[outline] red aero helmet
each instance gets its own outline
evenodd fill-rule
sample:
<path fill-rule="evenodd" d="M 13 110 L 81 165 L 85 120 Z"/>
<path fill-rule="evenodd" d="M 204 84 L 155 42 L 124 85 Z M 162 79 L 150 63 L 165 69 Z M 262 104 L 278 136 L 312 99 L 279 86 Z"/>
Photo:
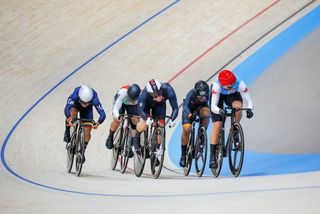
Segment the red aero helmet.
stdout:
<path fill-rule="evenodd" d="M 232 85 L 236 80 L 236 78 L 232 71 L 228 70 L 223 70 L 219 73 L 218 78 L 218 79 L 221 85 L 224 86 Z"/>

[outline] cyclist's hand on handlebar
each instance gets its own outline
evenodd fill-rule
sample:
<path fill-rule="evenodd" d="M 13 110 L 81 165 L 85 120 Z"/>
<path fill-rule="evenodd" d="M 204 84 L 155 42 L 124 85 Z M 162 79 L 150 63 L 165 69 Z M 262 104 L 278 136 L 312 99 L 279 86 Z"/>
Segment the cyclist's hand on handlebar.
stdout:
<path fill-rule="evenodd" d="M 93 129 L 97 129 L 100 124 L 98 121 L 97 123 L 93 124 L 92 127 Z"/>
<path fill-rule="evenodd" d="M 251 109 L 247 109 L 249 110 L 246 110 L 247 116 L 247 118 L 252 118 L 254 114 Z"/>
<path fill-rule="evenodd" d="M 68 125 L 68 126 L 72 126 L 73 124 L 73 117 L 70 117 L 66 119 L 66 121 Z"/>
<path fill-rule="evenodd" d="M 191 114 L 191 112 L 188 116 L 191 121 L 194 121 L 196 118 L 197 114 L 195 113 Z"/>
<path fill-rule="evenodd" d="M 151 125 L 152 121 L 152 120 L 149 116 L 146 121 L 146 125 L 148 126 Z"/>
<path fill-rule="evenodd" d="M 225 115 L 225 111 L 222 109 L 220 109 L 219 112 L 220 115 L 223 116 Z"/>
<path fill-rule="evenodd" d="M 176 123 L 174 120 L 173 122 L 170 118 L 169 123 L 169 127 L 171 128 L 175 127 Z"/>

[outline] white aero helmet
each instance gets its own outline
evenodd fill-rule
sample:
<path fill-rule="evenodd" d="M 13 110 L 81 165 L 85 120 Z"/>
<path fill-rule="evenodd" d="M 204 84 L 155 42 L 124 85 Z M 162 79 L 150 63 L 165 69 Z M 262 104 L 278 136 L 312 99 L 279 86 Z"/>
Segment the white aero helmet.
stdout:
<path fill-rule="evenodd" d="M 87 85 L 82 85 L 80 88 L 79 93 L 79 97 L 81 101 L 86 102 L 90 102 L 92 100 L 93 96 L 93 91 L 91 87 Z"/>
<path fill-rule="evenodd" d="M 160 89 L 161 88 L 161 84 L 158 80 L 152 79 L 147 83 L 146 88 L 148 93 L 152 96 L 157 96 L 162 95 L 162 93 Z"/>

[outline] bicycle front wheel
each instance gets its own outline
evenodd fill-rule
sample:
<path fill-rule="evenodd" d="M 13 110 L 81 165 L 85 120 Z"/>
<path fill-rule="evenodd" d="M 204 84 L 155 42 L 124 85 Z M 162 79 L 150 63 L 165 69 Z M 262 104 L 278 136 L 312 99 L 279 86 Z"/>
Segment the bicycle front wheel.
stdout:
<path fill-rule="evenodd" d="M 77 176 L 80 176 L 82 170 L 84 159 L 84 142 L 85 144 L 84 137 L 84 130 L 80 130 L 80 137 L 78 139 L 76 146 L 76 172 Z"/>
<path fill-rule="evenodd" d="M 69 174 L 71 172 L 74 160 L 75 151 L 76 139 L 76 133 L 75 130 L 72 134 L 70 142 L 68 143 L 67 144 L 66 151 L 67 149 L 67 170 Z"/>
<path fill-rule="evenodd" d="M 136 176 L 139 177 L 140 177 L 143 172 L 146 160 L 147 152 L 147 133 L 146 131 L 142 133 L 140 138 L 140 142 L 144 142 L 143 143 L 141 146 L 141 153 L 137 154 L 139 153 L 135 152 L 134 159 L 134 171 Z"/>
<path fill-rule="evenodd" d="M 191 131 L 189 135 L 189 140 L 187 144 L 186 151 L 186 164 L 184 168 L 183 172 L 185 176 L 188 176 L 190 172 L 192 164 L 192 160 L 194 156 L 194 134 L 192 130 Z"/>
<path fill-rule="evenodd" d="M 223 162 L 223 157 L 224 143 L 224 132 L 222 131 L 221 130 L 219 135 L 218 142 L 218 143 L 215 155 L 216 159 L 218 165 L 216 169 L 214 168 L 211 169 L 212 174 L 214 177 L 218 177 L 221 171 Z"/>
<path fill-rule="evenodd" d="M 111 167 L 112 171 L 113 170 L 116 168 L 119 156 L 119 154 L 121 150 L 121 141 L 122 129 L 120 128 L 118 128 L 114 135 L 114 140 L 113 138 L 114 146 L 112 150 Z"/>
<path fill-rule="evenodd" d="M 230 133 L 229 132 L 228 143 L 228 151 L 229 167 L 231 172 L 234 177 L 238 177 L 242 169 L 244 157 L 244 137 L 243 130 L 240 124 L 239 123 L 235 123 Z"/>
<path fill-rule="evenodd" d="M 127 165 L 129 160 L 130 152 L 132 152 L 131 148 L 132 142 L 132 131 L 131 127 L 127 127 L 125 130 L 124 134 L 121 141 L 122 141 L 122 143 L 120 155 L 120 161 L 121 167 L 120 172 L 123 173 L 126 171 Z"/>
<path fill-rule="evenodd" d="M 204 171 L 206 162 L 207 154 L 207 136 L 206 131 L 204 127 L 201 127 L 198 132 L 198 133 L 195 145 L 195 165 L 197 176 L 201 177 Z"/>
<path fill-rule="evenodd" d="M 159 127 L 154 130 L 152 139 L 151 144 L 151 146 L 150 151 L 151 149 L 150 157 L 151 171 L 153 175 L 153 176 L 156 180 L 160 175 L 163 165 L 165 150 L 165 145 L 164 128 L 160 127 Z"/>

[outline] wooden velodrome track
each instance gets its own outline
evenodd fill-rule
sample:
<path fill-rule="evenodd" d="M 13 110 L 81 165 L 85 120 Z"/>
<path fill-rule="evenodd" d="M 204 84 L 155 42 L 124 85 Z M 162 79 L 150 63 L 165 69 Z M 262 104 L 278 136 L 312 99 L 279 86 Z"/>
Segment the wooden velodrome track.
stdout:
<path fill-rule="evenodd" d="M 2 143 L 0 173 L 0 213 L 148 213 L 195 213 L 235 213 L 318 213 L 320 172 L 263 176 L 224 177 L 216 179 L 209 176 L 198 178 L 194 176 L 184 177 L 177 166 L 166 160 L 166 168 L 157 181 L 147 175 L 137 178 L 130 172 L 123 174 L 110 169 L 110 152 L 106 150 L 104 144 L 111 117 L 111 104 L 113 95 L 122 84 L 136 82 L 142 86 L 152 77 L 164 82 L 169 80 L 177 92 L 179 105 L 184 95 L 198 79 L 206 80 L 227 63 L 229 68 L 233 68 L 280 32 L 319 5 L 319 1 L 296 0 L 230 1 L 223 0 L 137 1 L 12 1 L 1 2 L 1 15 L 0 111 L 1 115 L 0 136 Z M 83 174 L 80 178 L 66 172 L 64 144 L 62 140 L 64 128 L 63 109 L 67 98 L 74 88 L 84 82 L 95 88 L 107 113 L 107 119 L 93 135 L 87 151 L 87 160 L 83 169 Z M 284 68 L 272 67 L 250 87 L 255 103 L 259 106 L 255 119 L 247 121 L 248 149 L 278 153 L 285 151 L 284 147 L 276 143 L 256 142 L 262 136 L 257 127 L 269 117 L 258 116 L 266 113 L 262 110 L 265 103 L 273 103 L 266 85 L 273 81 L 273 73 Z M 309 142 L 307 149 L 299 142 L 284 142 L 285 146 L 293 143 L 293 147 L 311 153 L 320 153 L 316 140 Z M 290 130 L 284 128 L 279 132 L 273 132 L 267 137 L 273 142 L 281 135 L 289 135 Z M 297 11 L 296 14 L 252 46 L 249 45 Z M 319 90 L 319 75 L 308 79 Z M 319 29 L 311 38 L 319 48 Z M 312 60 L 314 70 L 319 69 L 319 60 L 313 55 Z M 291 82 L 285 82 L 279 90 L 292 87 Z M 288 106 L 298 107 L 300 103 L 293 100 Z M 272 117 L 268 127 L 277 122 L 277 117 Z M 288 124 L 296 125 L 293 118 L 288 117 Z M 319 103 L 319 97 L 308 104 L 315 105 Z M 250 48 L 230 62 L 238 54 L 249 46 Z M 307 56 L 303 44 L 299 49 Z M 299 81 L 301 77 L 295 76 L 291 81 Z M 173 131 L 168 129 L 168 139 Z M 287 152 L 298 152 L 294 149 Z"/>

